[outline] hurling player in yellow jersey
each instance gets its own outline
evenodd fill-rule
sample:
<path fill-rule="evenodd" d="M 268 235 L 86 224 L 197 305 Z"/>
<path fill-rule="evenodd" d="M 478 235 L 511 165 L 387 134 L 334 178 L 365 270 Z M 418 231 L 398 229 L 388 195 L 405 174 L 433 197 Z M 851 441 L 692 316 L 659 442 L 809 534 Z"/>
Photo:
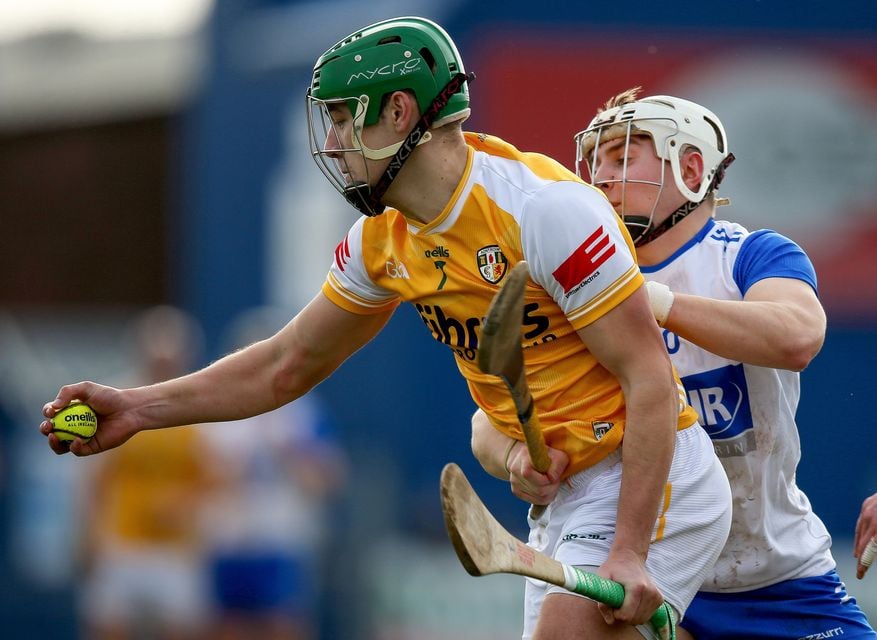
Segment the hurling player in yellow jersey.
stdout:
<path fill-rule="evenodd" d="M 542 519 L 532 522 L 534 542 L 563 561 L 591 568 L 625 585 L 625 602 L 615 613 L 601 612 L 589 599 L 528 584 L 524 637 L 547 639 L 652 637 L 646 621 L 664 599 L 681 612 L 724 543 L 729 524 L 730 496 L 727 481 L 692 410 L 680 398 L 679 386 L 652 315 L 629 236 L 604 195 L 549 158 L 521 152 L 495 137 L 464 133 L 460 124 L 469 114 L 468 82 L 457 48 L 442 27 L 418 17 L 385 20 L 349 35 L 318 58 L 308 92 L 311 150 L 322 171 L 349 202 L 363 213 L 337 248 L 327 280 L 312 302 L 276 335 L 226 357 L 193 374 L 154 386 L 121 390 L 86 382 L 65 386 L 43 410 L 47 419 L 74 397 L 91 404 L 101 417 L 96 438 L 69 446 L 75 455 L 88 455 L 119 445 L 139 430 L 243 418 L 277 408 L 307 392 L 380 331 L 401 301 L 412 302 L 432 337 L 450 348 L 476 402 L 499 431 L 521 439 L 516 412 L 505 386 L 498 378 L 481 373 L 475 363 L 481 322 L 506 273 L 517 261 L 528 260 L 532 272 L 526 295 L 523 339 L 527 374 L 554 459 L 549 475 L 533 482 L 553 482 L 562 471 L 571 491 L 555 500 Z M 40 426 L 54 452 L 66 451 L 45 422 Z"/>

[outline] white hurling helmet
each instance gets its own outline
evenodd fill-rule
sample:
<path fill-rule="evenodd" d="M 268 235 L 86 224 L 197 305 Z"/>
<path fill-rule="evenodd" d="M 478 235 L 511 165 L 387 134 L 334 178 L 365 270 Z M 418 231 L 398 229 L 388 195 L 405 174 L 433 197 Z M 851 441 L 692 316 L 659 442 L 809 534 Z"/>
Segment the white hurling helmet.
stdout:
<path fill-rule="evenodd" d="M 601 112 L 590 123 L 586 129 L 576 134 L 576 171 L 581 177 L 593 176 L 598 147 L 603 142 L 636 135 L 647 135 L 652 139 L 657 156 L 670 163 L 674 180 L 678 189 L 689 201 L 667 219 L 673 221 L 660 231 L 665 231 L 701 203 L 709 192 L 717 188 L 723 177 L 725 168 L 733 161 L 733 155 L 729 153 L 724 128 L 716 115 L 700 105 L 677 97 L 659 95 L 642 98 Z M 681 152 L 691 146 L 696 147 L 703 156 L 705 176 L 697 191 L 692 191 L 682 180 L 680 164 Z M 645 228 L 640 231 L 641 241 L 651 230 L 651 214 L 644 222 Z"/>

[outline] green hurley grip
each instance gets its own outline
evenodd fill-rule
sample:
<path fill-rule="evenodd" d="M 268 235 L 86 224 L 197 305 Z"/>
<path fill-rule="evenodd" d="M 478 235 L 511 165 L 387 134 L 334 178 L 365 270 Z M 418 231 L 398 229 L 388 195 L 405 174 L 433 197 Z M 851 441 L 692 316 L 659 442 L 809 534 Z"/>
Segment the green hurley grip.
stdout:
<path fill-rule="evenodd" d="M 566 588 L 574 592 L 607 605 L 616 609 L 622 606 L 625 593 L 622 585 L 614 581 L 590 572 L 586 572 L 569 565 L 564 565 L 567 581 Z M 663 603 L 650 618 L 650 623 L 663 640 L 676 640 L 675 623 L 675 617 L 668 603 Z M 566 570 L 571 570 L 574 574 L 570 576 Z"/>
<path fill-rule="evenodd" d="M 583 571 L 575 567 L 570 567 L 575 575 L 576 584 L 572 590 L 579 594 L 600 602 L 616 609 L 622 606 L 625 594 L 622 585 L 593 573 Z"/>

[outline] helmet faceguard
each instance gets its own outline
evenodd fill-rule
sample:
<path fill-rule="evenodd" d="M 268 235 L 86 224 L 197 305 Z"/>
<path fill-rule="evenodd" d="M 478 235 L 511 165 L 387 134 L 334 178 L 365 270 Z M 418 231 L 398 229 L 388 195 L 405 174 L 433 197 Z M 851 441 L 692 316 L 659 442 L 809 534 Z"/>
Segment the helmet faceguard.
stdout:
<path fill-rule="evenodd" d="M 308 107 L 307 111 L 310 148 L 314 159 L 320 169 L 334 187 L 356 208 L 366 214 L 374 215 L 369 197 L 371 192 L 366 159 L 370 150 L 363 144 L 359 135 L 361 128 L 353 132 L 353 146 L 333 149 L 331 152 L 323 145 L 331 137 L 340 142 L 342 137 L 330 114 L 332 105 L 347 104 L 348 100 L 340 99 L 322 101 L 311 98 L 308 93 Z M 353 174 L 348 161 L 350 153 L 358 153 L 363 157 L 360 165 L 366 173 L 364 181 L 351 182 Z"/>
<path fill-rule="evenodd" d="M 582 178 L 594 180 L 598 150 L 601 144 L 621 138 L 625 139 L 624 163 L 621 177 L 613 180 L 601 180 L 599 184 L 622 183 L 622 206 L 619 212 L 637 245 L 649 242 L 674 225 L 696 208 L 717 188 L 724 176 L 724 171 L 735 157 L 727 151 L 727 139 L 721 122 L 712 112 L 692 102 L 671 96 L 652 96 L 607 109 L 596 116 L 586 129 L 576 134 L 576 171 Z M 661 191 L 666 185 L 666 168 L 669 162 L 676 187 L 687 201 L 655 229 L 653 225 L 655 207 L 649 212 L 633 212 L 629 215 L 624 208 L 625 186 L 629 183 L 652 184 Z M 627 150 L 632 136 L 648 136 L 652 141 L 657 156 L 663 160 L 660 183 L 627 178 Z M 695 147 L 704 159 L 704 178 L 695 192 L 683 180 L 680 160 L 684 151 Z"/>
<path fill-rule="evenodd" d="M 332 47 L 317 60 L 307 96 L 311 151 L 320 168 L 338 190 L 358 209 L 368 215 L 376 215 L 384 209 L 379 200 L 389 183 L 378 193 L 366 182 L 353 185 L 347 183 L 343 153 L 360 153 L 363 159 L 377 160 L 395 157 L 391 164 L 399 163 L 393 178 L 414 147 L 405 150 L 410 144 L 419 145 L 432 139 L 428 129 L 467 118 L 470 110 L 466 78 L 461 58 L 452 40 L 440 26 L 424 18 L 404 17 L 380 22 L 355 32 Z M 428 116 L 422 131 L 416 134 L 417 126 L 405 140 L 380 149 L 370 149 L 362 140 L 363 129 L 378 122 L 384 96 L 399 90 L 413 92 L 421 114 Z M 329 107 L 338 103 L 346 104 L 353 118 L 352 148 L 327 150 L 324 144 L 332 128 Z"/>

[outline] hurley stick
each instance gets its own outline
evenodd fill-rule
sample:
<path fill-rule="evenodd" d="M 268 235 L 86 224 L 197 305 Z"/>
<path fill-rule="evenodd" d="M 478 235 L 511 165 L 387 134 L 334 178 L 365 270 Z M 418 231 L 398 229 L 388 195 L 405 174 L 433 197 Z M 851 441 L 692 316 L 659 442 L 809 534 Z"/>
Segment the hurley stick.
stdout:
<path fill-rule="evenodd" d="M 442 508 L 447 530 L 459 559 L 470 575 L 479 576 L 500 573 L 510 573 L 545 581 L 615 608 L 621 607 L 625 596 L 623 586 L 616 582 L 560 562 L 528 546 L 511 535 L 492 515 L 474 491 L 459 466 L 451 463 L 443 468 L 440 484 Z M 662 640 L 675 640 L 675 615 L 669 605 L 664 603 L 652 615 L 650 621 Z"/>
<path fill-rule="evenodd" d="M 504 283 L 493 299 L 486 315 L 478 347 L 478 365 L 482 372 L 501 377 L 511 394 L 525 438 L 529 454 L 534 468 L 541 473 L 547 472 L 550 461 L 531 393 L 526 380 L 521 339 L 525 287 L 529 277 L 528 264 L 521 260 L 509 272 Z M 544 511 L 545 505 L 534 505 L 530 516 L 536 520 Z"/>

